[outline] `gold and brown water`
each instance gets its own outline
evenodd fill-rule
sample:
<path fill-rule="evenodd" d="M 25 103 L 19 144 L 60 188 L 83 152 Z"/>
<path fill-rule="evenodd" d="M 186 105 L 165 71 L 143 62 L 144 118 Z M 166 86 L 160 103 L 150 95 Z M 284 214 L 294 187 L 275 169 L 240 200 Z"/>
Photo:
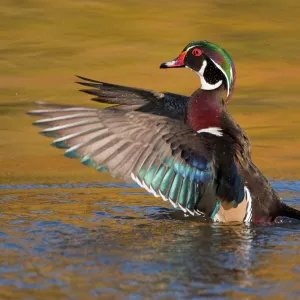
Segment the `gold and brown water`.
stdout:
<path fill-rule="evenodd" d="M 161 62 L 174 58 L 190 40 L 205 39 L 221 45 L 230 53 L 236 63 L 237 77 L 235 93 L 229 107 L 234 117 L 246 131 L 252 142 L 253 159 L 288 204 L 300 209 L 300 96 L 300 56 L 300 4 L 298 0 L 248 1 L 183 1 L 91 0 L 39 1 L 1 0 L 0 5 L 0 207 L 0 299 L 180 299 L 260 299 L 300 299 L 300 260 L 299 247 L 300 223 L 286 221 L 269 226 L 225 226 L 202 223 L 195 219 L 188 219 L 159 199 L 155 199 L 134 185 L 129 185 L 81 165 L 76 161 L 64 158 L 61 151 L 48 146 L 49 140 L 37 134 L 37 129 L 31 126 L 32 119 L 24 113 L 34 107 L 31 102 L 39 100 L 60 103 L 95 106 L 86 95 L 77 92 L 78 87 L 73 83 L 75 74 L 115 83 L 157 90 L 190 94 L 199 86 L 199 78 L 185 69 L 163 71 L 158 68 Z"/>

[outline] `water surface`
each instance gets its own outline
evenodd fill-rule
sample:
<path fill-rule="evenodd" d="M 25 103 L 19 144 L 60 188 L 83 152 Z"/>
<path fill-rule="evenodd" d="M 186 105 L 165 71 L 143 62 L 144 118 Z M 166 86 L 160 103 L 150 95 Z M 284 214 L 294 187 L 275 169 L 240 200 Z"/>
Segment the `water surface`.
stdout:
<path fill-rule="evenodd" d="M 278 220 L 274 225 L 256 226 L 212 224 L 198 218 L 186 218 L 181 211 L 171 208 L 168 204 L 145 193 L 135 185 L 115 183 L 80 183 L 82 184 L 18 185 L 0 185 L 1 223 L 0 240 L 0 297 L 7 299 L 19 298 L 28 299 L 52 299 L 56 297 L 70 299 L 79 299 L 96 296 L 105 299 L 195 299 L 202 298 L 223 299 L 228 298 L 245 299 L 270 298 L 295 299 L 300 296 L 299 240 L 300 232 L 300 223 L 286 219 Z M 275 181 L 274 186 L 287 203 L 299 209 L 300 181 Z"/>

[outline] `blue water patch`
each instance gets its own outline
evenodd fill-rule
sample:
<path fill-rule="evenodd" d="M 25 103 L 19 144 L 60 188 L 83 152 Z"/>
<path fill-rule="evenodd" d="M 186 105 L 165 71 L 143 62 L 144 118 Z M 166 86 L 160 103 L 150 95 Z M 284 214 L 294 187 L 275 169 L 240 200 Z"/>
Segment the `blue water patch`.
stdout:
<path fill-rule="evenodd" d="M 19 219 L 17 220 L 13 220 L 7 221 L 7 224 L 16 225 L 21 224 L 25 222 L 24 220 Z"/>
<path fill-rule="evenodd" d="M 107 288 L 103 287 L 104 288 L 94 288 L 89 291 L 89 294 L 92 296 L 96 296 L 98 297 L 104 294 L 104 295 L 108 293 L 111 294 L 118 294 L 118 290 L 116 289 L 111 288 Z"/>
<path fill-rule="evenodd" d="M 151 193 L 145 192 L 121 192 L 118 194 L 123 195 L 148 195 Z"/>
<path fill-rule="evenodd" d="M 12 189 L 17 190 L 40 189 L 53 189 L 66 188 L 70 188 L 74 189 L 75 188 L 139 188 L 139 186 L 135 183 L 105 182 L 88 182 L 84 183 L 74 183 L 52 184 L 35 184 L 13 185 L 5 184 L 0 185 L 0 190 Z M 289 181 L 270 181 L 274 188 L 278 192 L 287 192 L 285 191 L 294 192 L 300 192 L 300 181 L 291 180 Z M 0 199 L 0 201 L 17 200 L 18 198 L 14 196 L 6 196 Z M 129 194 L 141 194 L 140 192 L 132 193 Z M 126 192 L 122 192 L 123 194 L 128 193 Z M 12 200 L 11 197 L 15 197 Z M 146 194 L 148 193 L 143 193 Z"/>
<path fill-rule="evenodd" d="M 62 224 L 60 221 L 39 221 L 35 223 L 36 227 L 47 228 L 55 227 L 53 228 L 55 228 Z"/>
<path fill-rule="evenodd" d="M 102 211 L 100 212 L 94 212 L 94 215 L 101 217 L 107 218 L 111 218 L 114 216 L 112 214 Z"/>
<path fill-rule="evenodd" d="M 296 181 L 292 180 L 290 181 L 270 181 L 270 182 L 276 191 L 280 193 L 281 192 L 300 192 L 300 181 Z"/>
<path fill-rule="evenodd" d="M 18 200 L 20 198 L 17 196 L 7 195 L 0 198 L 0 203 L 8 201 Z M 1 186 L 0 188 L 1 190 Z"/>
<path fill-rule="evenodd" d="M 4 232 L 0 232 L 0 238 L 5 238 L 9 236 L 10 235 Z"/>
<path fill-rule="evenodd" d="M 34 189 L 48 189 L 69 188 L 139 188 L 138 184 L 132 183 L 134 184 L 122 183 L 110 183 L 96 182 L 93 182 L 89 183 L 79 183 L 73 184 L 69 183 L 59 184 L 52 184 L 48 185 L 44 184 L 38 184 L 16 185 L 7 185 L 9 184 L 0 185 L 0 190 L 9 189 L 23 190 Z"/>
<path fill-rule="evenodd" d="M 4 242 L 2 243 L 0 243 L 0 249 L 3 248 L 1 249 L 14 250 L 23 250 L 23 248 L 19 245 L 14 243 L 10 243 Z"/>
<path fill-rule="evenodd" d="M 52 214 L 53 212 L 53 210 L 32 210 L 27 212 L 35 215 L 38 214 L 44 215 L 48 214 Z"/>
<path fill-rule="evenodd" d="M 11 266 L 7 265 L 8 266 L 1 266 L 0 269 L 0 273 L 8 272 L 12 273 L 15 272 L 19 272 L 24 268 L 20 265 L 15 265 Z"/>

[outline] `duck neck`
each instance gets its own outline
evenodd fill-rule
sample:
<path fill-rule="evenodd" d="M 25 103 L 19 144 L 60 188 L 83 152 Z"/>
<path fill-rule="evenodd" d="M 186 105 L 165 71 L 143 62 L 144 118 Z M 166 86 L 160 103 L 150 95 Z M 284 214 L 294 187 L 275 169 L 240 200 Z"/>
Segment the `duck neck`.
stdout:
<path fill-rule="evenodd" d="M 198 131 L 205 128 L 214 127 L 221 127 L 221 118 L 224 107 L 223 101 L 221 96 L 222 92 L 222 89 L 212 90 L 205 90 L 199 89 L 194 92 L 188 102 L 186 110 L 185 123 L 190 126 L 193 130 Z"/>

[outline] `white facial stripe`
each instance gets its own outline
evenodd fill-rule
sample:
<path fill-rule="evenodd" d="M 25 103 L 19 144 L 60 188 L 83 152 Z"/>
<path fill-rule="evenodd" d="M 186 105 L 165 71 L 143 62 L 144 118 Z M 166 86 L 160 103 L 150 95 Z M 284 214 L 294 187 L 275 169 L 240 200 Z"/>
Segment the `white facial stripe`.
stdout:
<path fill-rule="evenodd" d="M 211 60 L 215 65 L 224 75 L 226 79 L 227 85 L 227 98 L 229 95 L 229 89 L 230 85 L 229 83 L 229 79 L 227 75 L 223 69 L 222 70 L 221 66 L 218 65 L 214 60 L 210 58 Z M 230 67 L 230 71 L 232 75 L 232 70 Z"/>
<path fill-rule="evenodd" d="M 193 46 L 191 46 L 185 50 L 186 52 L 186 53 L 192 48 L 197 47 L 195 45 Z"/>
<path fill-rule="evenodd" d="M 223 81 L 221 80 L 214 84 L 213 85 L 208 83 L 205 79 L 203 74 L 204 74 L 205 69 L 207 65 L 207 61 L 205 60 L 204 60 L 202 65 L 200 69 L 197 73 L 200 77 L 201 85 L 201 89 L 206 90 L 214 90 L 220 87 L 221 86 Z"/>
<path fill-rule="evenodd" d="M 244 220 L 245 223 L 250 223 L 252 220 L 252 199 L 249 189 L 245 186 L 244 188 L 246 196 L 247 205 L 247 209 L 246 214 Z"/>
<path fill-rule="evenodd" d="M 196 132 L 199 133 L 209 133 L 217 136 L 221 136 L 223 135 L 222 133 L 222 129 L 218 127 L 210 127 L 202 129 Z"/>

